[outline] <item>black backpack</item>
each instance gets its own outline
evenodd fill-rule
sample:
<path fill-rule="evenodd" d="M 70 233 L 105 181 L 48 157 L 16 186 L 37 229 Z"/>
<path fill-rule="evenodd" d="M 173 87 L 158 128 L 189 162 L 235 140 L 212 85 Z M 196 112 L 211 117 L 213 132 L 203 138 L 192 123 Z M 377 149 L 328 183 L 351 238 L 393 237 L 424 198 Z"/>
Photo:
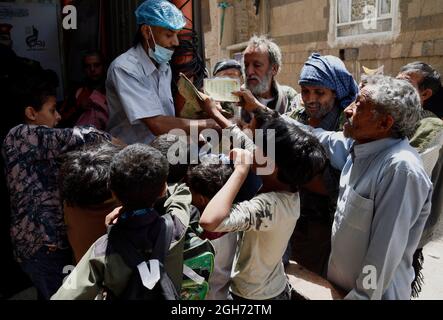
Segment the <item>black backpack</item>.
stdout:
<path fill-rule="evenodd" d="M 111 227 L 108 236 L 108 242 L 117 253 L 122 257 L 124 261 L 133 271 L 123 293 L 117 296 L 107 289 L 106 294 L 106 300 L 178 300 L 179 296 L 175 287 L 164 267 L 164 262 L 170 246 L 173 235 L 173 231 L 174 225 L 170 214 L 165 214 L 159 218 L 161 228 L 155 244 L 149 257 L 144 257 L 134 246 L 124 233 L 119 229 L 118 225 Z M 138 266 L 144 262 L 149 266 L 149 260 L 158 260 L 160 268 L 160 279 L 151 290 L 144 286 L 138 267 Z"/>

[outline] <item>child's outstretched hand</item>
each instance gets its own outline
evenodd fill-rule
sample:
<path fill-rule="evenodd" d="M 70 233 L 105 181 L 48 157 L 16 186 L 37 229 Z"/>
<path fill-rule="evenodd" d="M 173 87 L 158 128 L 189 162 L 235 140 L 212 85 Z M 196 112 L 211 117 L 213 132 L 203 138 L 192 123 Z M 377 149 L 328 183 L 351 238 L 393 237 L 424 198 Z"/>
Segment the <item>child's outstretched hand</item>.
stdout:
<path fill-rule="evenodd" d="M 215 114 L 222 111 L 222 108 L 220 104 L 216 102 L 209 96 L 205 94 L 200 92 L 200 94 L 204 100 L 205 101 L 199 101 L 201 107 L 208 115 L 212 117 Z"/>
<path fill-rule="evenodd" d="M 253 155 L 250 151 L 242 149 L 233 149 L 230 154 L 230 159 L 232 159 L 234 163 L 235 169 L 235 170 L 239 170 L 246 174 L 249 173 L 250 168 L 253 163 Z"/>

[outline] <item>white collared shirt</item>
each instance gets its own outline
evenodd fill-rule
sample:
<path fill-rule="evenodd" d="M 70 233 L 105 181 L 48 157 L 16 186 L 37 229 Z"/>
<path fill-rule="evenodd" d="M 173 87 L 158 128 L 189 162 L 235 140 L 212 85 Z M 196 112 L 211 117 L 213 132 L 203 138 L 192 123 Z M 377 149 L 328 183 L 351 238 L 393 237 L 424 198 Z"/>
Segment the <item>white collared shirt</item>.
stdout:
<path fill-rule="evenodd" d="M 109 69 L 106 84 L 108 104 L 109 106 L 109 120 L 107 130 L 112 135 L 120 139 L 128 144 L 139 143 L 149 143 L 156 137 L 141 120 L 158 116 L 175 116 L 175 112 L 171 89 L 172 72 L 169 64 L 160 64 L 158 70 L 146 53 L 140 43 L 136 48 L 132 48 L 114 60 Z"/>

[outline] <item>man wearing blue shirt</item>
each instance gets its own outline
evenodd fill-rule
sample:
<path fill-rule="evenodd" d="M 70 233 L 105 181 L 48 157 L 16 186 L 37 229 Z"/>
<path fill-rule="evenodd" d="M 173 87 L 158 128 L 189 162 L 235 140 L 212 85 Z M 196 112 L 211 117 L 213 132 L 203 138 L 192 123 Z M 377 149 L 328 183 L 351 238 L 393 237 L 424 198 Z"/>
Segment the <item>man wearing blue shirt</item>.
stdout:
<path fill-rule="evenodd" d="M 186 119 L 176 118 L 171 88 L 172 72 L 169 64 L 175 49 L 179 44 L 178 33 L 187 24 L 181 11 L 168 1 L 164 0 L 146 0 L 137 9 L 135 13 L 139 28 L 135 40 L 134 47 L 114 60 L 109 69 L 106 85 L 110 116 L 107 130 L 113 135 L 128 144 L 137 143 L 150 143 L 156 136 L 167 133 L 174 129 L 181 129 L 189 134 L 191 126 L 195 126 L 200 130 L 217 127 L 213 120 L 203 120 L 193 121 Z"/>
<path fill-rule="evenodd" d="M 317 129 L 316 135 L 330 152 L 331 160 L 342 172 L 340 184 L 340 193 L 332 233 L 332 247 L 328 270 L 328 279 L 348 291 L 347 299 L 411 299 L 411 284 L 414 278 L 412 260 L 431 208 L 432 185 L 424 169 L 419 155 L 409 144 L 407 137 L 414 131 L 419 115 L 419 98 L 414 88 L 406 82 L 387 77 L 381 77 L 377 82 L 362 89 L 355 103 L 345 110 L 347 120 L 344 126 L 344 135 L 355 140 L 347 149 L 340 150 L 341 134 L 323 132 Z"/>

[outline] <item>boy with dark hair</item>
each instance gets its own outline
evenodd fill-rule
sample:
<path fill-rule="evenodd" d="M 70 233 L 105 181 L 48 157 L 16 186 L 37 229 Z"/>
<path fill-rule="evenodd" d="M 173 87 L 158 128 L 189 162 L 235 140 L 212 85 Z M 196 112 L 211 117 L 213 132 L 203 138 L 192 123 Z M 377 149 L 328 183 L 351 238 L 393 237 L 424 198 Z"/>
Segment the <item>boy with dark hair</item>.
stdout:
<path fill-rule="evenodd" d="M 209 202 L 222 188 L 234 171 L 232 163 L 226 155 L 223 154 L 219 155 L 209 154 L 200 157 L 200 163 L 190 168 L 188 172 L 186 180 L 193 196 L 192 203 L 200 212 L 203 212 Z M 214 270 L 209 280 L 209 291 L 206 300 L 226 300 L 229 296 L 229 288 L 234 257 L 237 245 L 237 233 L 233 232 L 227 233 L 221 233 L 204 231 L 202 237 L 210 239 L 216 251 L 215 257 Z M 233 202 L 236 203 L 252 199 L 262 187 L 262 180 L 251 171 L 246 179 Z"/>
<path fill-rule="evenodd" d="M 234 172 L 223 187 L 208 204 L 201 217 L 200 224 L 205 230 L 219 232 L 244 231 L 237 253 L 231 288 L 231 294 L 234 299 L 245 300 L 285 300 L 290 299 L 290 289 L 282 261 L 282 257 L 299 216 L 299 187 L 307 183 L 326 167 L 326 155 L 318 140 L 295 126 L 288 124 L 276 115 L 267 115 L 263 127 L 264 136 L 272 138 L 264 140 L 275 144 L 275 155 L 266 154 L 266 144 L 261 151 L 269 163 L 271 160 L 275 165 L 275 169 L 267 179 L 267 192 L 259 195 L 248 201 L 233 205 L 233 201 L 250 171 L 252 160 L 252 154 L 245 150 L 235 149 L 230 153 L 235 163 Z M 235 140 L 249 140 L 238 128 L 225 118 L 208 98 L 202 107 L 222 128 L 230 130 Z M 250 141 L 245 145 L 251 145 Z"/>
<path fill-rule="evenodd" d="M 105 217 L 116 208 L 120 206 L 120 202 L 116 199 L 112 197 L 108 184 L 110 165 L 113 158 L 122 148 L 109 143 L 97 144 L 81 150 L 70 152 L 63 156 L 62 163 L 59 174 L 60 188 L 61 196 L 64 202 L 64 216 L 67 229 L 67 234 L 69 242 L 73 250 L 76 264 L 77 264 L 89 248 L 97 239 L 106 234 Z"/>
<path fill-rule="evenodd" d="M 135 144 L 124 149 L 123 151 L 116 155 L 111 165 L 110 178 L 109 182 L 111 190 L 115 195 L 123 204 L 123 210 L 129 211 L 153 207 L 156 200 L 164 195 L 167 187 L 166 182 L 169 170 L 167 159 L 157 150 L 151 147 L 149 148 L 141 144 Z"/>
<path fill-rule="evenodd" d="M 150 145 L 161 152 L 163 156 L 169 160 L 169 173 L 167 181 L 170 184 L 177 183 L 181 182 L 186 175 L 189 166 L 188 165 L 190 157 L 190 147 L 186 137 L 180 137 L 176 135 L 168 134 L 163 135 L 159 136 L 150 143 Z M 170 160 L 183 160 L 176 163 Z M 174 157 L 174 159 L 168 159 L 170 156 Z"/>
<path fill-rule="evenodd" d="M 163 226 L 162 212 L 172 217 L 173 226 L 172 239 L 169 252 L 165 262 L 166 273 L 174 284 L 175 290 L 179 292 L 183 268 L 182 260 L 178 259 L 176 255 L 180 249 L 179 244 L 183 238 L 189 222 L 189 215 L 191 200 L 191 195 L 188 188 L 182 184 L 167 189 L 168 162 L 159 151 L 149 146 L 141 144 L 136 144 L 127 147 L 116 155 L 112 162 L 110 170 L 110 188 L 113 194 L 123 204 L 118 221 L 113 227 L 143 255 L 149 257 L 150 253 L 146 250 L 151 250 L 158 239 Z M 66 282 L 52 298 L 56 300 L 61 299 L 94 299 L 104 288 L 110 296 L 120 297 L 124 292 L 133 273 L 138 269 L 132 269 L 115 247 L 110 240 L 114 229 L 109 234 L 102 237 L 94 243 L 70 275 Z M 146 280 L 140 270 L 141 279 Z M 169 195 L 163 204 L 164 196 Z"/>
<path fill-rule="evenodd" d="M 55 89 L 52 85 L 52 80 L 44 74 L 26 75 L 21 81 L 13 84 L 11 92 L 14 98 L 14 107 L 21 110 L 24 123 L 10 130 L 4 141 L 2 149 L 11 205 L 11 235 L 15 256 L 21 267 L 29 276 L 43 298 L 48 299 L 62 283 L 64 267 L 72 263 L 72 254 L 67 240 L 57 180 L 59 165 L 57 161 L 57 157 L 73 148 L 103 140 L 111 140 L 110 135 L 99 131 L 92 127 L 77 127 L 73 129 L 54 129 L 61 117 L 56 110 Z"/>
<path fill-rule="evenodd" d="M 202 212 L 211 198 L 219 191 L 229 178 L 233 171 L 229 163 L 223 163 L 219 156 L 211 154 L 201 158 L 201 163 L 190 168 L 187 174 L 187 183 L 193 195 L 193 205 Z"/>
<path fill-rule="evenodd" d="M 215 155 L 202 156 L 200 165 L 193 166 L 189 169 L 186 180 L 192 194 L 192 204 L 202 213 L 211 199 L 217 194 L 228 180 L 234 170 L 229 163 L 223 163 L 221 159 Z M 216 252 L 215 257 L 213 273 L 209 279 L 209 291 L 206 300 L 225 300 L 228 298 L 230 282 L 234 256 L 236 248 L 237 238 L 237 233 L 213 233 L 205 231 L 202 236 L 210 239 Z"/>

